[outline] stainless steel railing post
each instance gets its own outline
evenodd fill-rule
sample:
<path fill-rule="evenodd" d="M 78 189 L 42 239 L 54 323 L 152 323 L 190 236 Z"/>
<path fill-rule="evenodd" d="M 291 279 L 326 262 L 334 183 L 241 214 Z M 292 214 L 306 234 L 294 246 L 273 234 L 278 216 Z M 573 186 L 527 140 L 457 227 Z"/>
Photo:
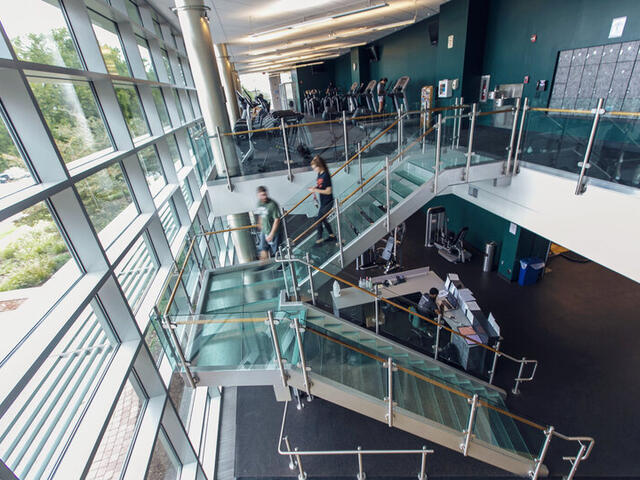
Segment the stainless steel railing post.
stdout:
<path fill-rule="evenodd" d="M 375 331 L 376 335 L 379 335 L 379 312 L 380 310 L 379 305 L 379 301 L 377 293 L 377 284 L 376 287 L 376 295 L 374 303 L 375 313 Z"/>
<path fill-rule="evenodd" d="M 490 372 L 489 384 L 492 384 L 494 379 L 497 363 L 500 353 L 499 351 L 501 343 L 502 337 L 500 337 L 496 343 L 494 347 L 495 350 L 491 368 Z"/>
<path fill-rule="evenodd" d="M 459 113 L 457 108 L 453 113 L 453 117 L 452 138 L 451 146 L 452 150 L 455 146 L 456 138 L 457 125 L 458 121 L 462 121 L 457 118 Z M 454 104 L 455 108 L 459 105 L 459 101 L 456 97 Z"/>
<path fill-rule="evenodd" d="M 288 283 L 286 275 L 286 267 L 284 263 L 282 263 L 281 266 L 282 268 L 283 280 L 287 298 L 291 298 L 291 293 L 289 289 Z M 285 257 L 283 253 L 283 247 L 281 244 L 278 248 L 279 255 L 284 261 Z"/>
<path fill-rule="evenodd" d="M 518 97 L 516 100 L 516 104 L 514 110 L 514 115 L 511 132 L 510 141 L 508 148 L 508 155 L 507 160 L 504 171 L 504 175 L 510 175 L 511 169 L 511 165 L 513 157 L 514 149 L 514 145 L 516 137 L 517 123 L 520 110 L 521 98 Z"/>
<path fill-rule="evenodd" d="M 386 223 L 387 233 L 390 233 L 391 229 L 391 213 L 390 190 L 390 165 L 389 158 L 390 157 L 386 156 L 385 161 L 385 184 L 386 204 Z"/>
<path fill-rule="evenodd" d="M 342 238 L 341 226 L 340 215 L 340 201 L 336 197 L 335 201 L 336 223 L 337 227 L 338 241 L 339 246 L 340 260 L 341 268 L 344 268 L 344 256 Z"/>
<path fill-rule="evenodd" d="M 459 108 L 459 118 L 456 136 L 456 148 L 459 148 L 461 133 L 461 128 L 463 112 L 463 108 Z M 461 107 L 464 103 L 463 97 L 459 97 L 460 101 L 459 100 L 459 104 Z"/>
<path fill-rule="evenodd" d="M 193 376 L 193 375 L 190 369 L 190 365 L 186 359 L 175 330 L 176 330 L 177 326 L 176 324 L 171 322 L 166 316 L 165 318 L 165 323 L 170 333 L 171 338 L 175 346 L 176 353 L 177 353 L 181 364 L 185 372 L 190 387 L 195 389 L 197 382 L 197 378 Z"/>
<path fill-rule="evenodd" d="M 382 365 L 387 368 L 387 382 L 388 396 L 384 400 L 388 403 L 388 407 L 387 412 L 385 415 L 385 419 L 386 419 L 389 427 L 393 427 L 393 409 L 394 403 L 393 398 L 393 372 L 394 368 L 393 359 L 389 356 L 386 362 Z"/>
<path fill-rule="evenodd" d="M 463 173 L 462 180 L 468 182 L 469 180 L 470 169 L 473 153 L 473 144 L 475 131 L 475 127 L 477 112 L 477 102 L 472 105 L 471 119 L 468 144 L 466 164 L 465 169 Z"/>
<path fill-rule="evenodd" d="M 525 97 L 523 105 L 519 131 L 514 155 L 514 159 L 512 171 L 511 175 L 514 175 L 518 173 L 518 164 L 521 151 L 521 144 L 523 136 L 525 125 L 525 120 L 527 112 L 529 109 L 529 101 L 528 97 Z"/>
<path fill-rule="evenodd" d="M 467 429 L 463 431 L 465 435 L 463 443 L 459 446 L 464 456 L 467 456 L 468 452 L 469 445 L 471 438 L 477 410 L 478 404 L 478 394 L 474 394 L 471 400 L 471 407 Z"/>
<path fill-rule="evenodd" d="M 283 143 L 284 147 L 288 173 L 287 176 L 289 182 L 292 182 L 293 176 L 291 170 L 291 162 L 286 131 L 286 126 L 284 118 L 281 118 L 281 128 L 283 139 Z"/>
<path fill-rule="evenodd" d="M 363 470 L 363 462 L 362 455 L 361 451 L 363 447 L 359 446 L 357 448 L 358 452 L 357 454 L 359 471 L 357 475 L 357 480 L 364 480 L 366 479 L 366 475 L 364 471 Z"/>
<path fill-rule="evenodd" d="M 346 111 L 343 109 L 342 114 L 343 136 L 344 146 L 345 170 L 345 174 L 349 174 L 349 164 L 347 163 L 349 159 L 348 146 L 348 136 L 346 118 Z"/>
<path fill-rule="evenodd" d="M 587 448 L 584 444 L 581 444 L 579 449 L 578 454 L 575 459 L 571 461 L 572 466 L 570 471 L 565 480 L 572 480 L 583 457 Z M 563 460 L 569 460 L 569 457 L 563 457 Z"/>
<path fill-rule="evenodd" d="M 292 287 L 295 301 L 298 302 L 299 300 L 299 285 L 297 280 L 297 276 L 293 262 L 291 252 L 291 248 L 287 248 L 287 253 L 292 280 Z"/>
<path fill-rule="evenodd" d="M 521 379 L 524 366 L 526 362 L 526 358 L 524 357 L 523 357 L 521 362 L 520 363 L 518 374 L 515 380 L 515 384 L 512 390 L 512 394 L 517 395 L 519 392 L 519 386 Z"/>
<path fill-rule="evenodd" d="M 305 358 L 302 339 L 301 330 L 299 323 L 299 319 L 294 317 L 293 322 L 293 327 L 295 330 L 296 338 L 299 350 L 300 364 L 302 371 L 305 390 L 308 396 L 311 396 L 311 391 L 310 391 L 312 383 L 310 381 L 308 375 L 308 371 Z"/>
<path fill-rule="evenodd" d="M 283 386 L 286 388 L 288 385 L 287 383 L 288 377 L 284 370 L 284 366 L 281 352 L 274 320 L 273 313 L 270 309 L 267 313 L 269 326 L 271 331 L 274 348 L 276 355 L 281 378 Z"/>
<path fill-rule="evenodd" d="M 288 453 L 289 459 L 289 468 L 290 470 L 294 470 L 297 468 L 297 464 L 295 459 L 293 453 Z M 286 435 L 283 439 L 285 443 L 287 450 L 287 452 L 291 452 L 290 442 L 289 441 L 287 436 Z"/>
<path fill-rule="evenodd" d="M 358 150 L 358 159 L 359 177 L 358 184 L 362 184 L 363 182 L 363 172 L 361 150 L 361 142 L 358 142 L 357 146 Z"/>
<path fill-rule="evenodd" d="M 421 140 L 421 153 L 424 154 L 426 149 L 426 135 L 425 135 L 427 128 L 427 116 L 429 113 L 426 109 L 421 112 L 422 123 L 421 134 L 422 139 Z"/>
<path fill-rule="evenodd" d="M 224 165 L 227 182 L 227 187 L 229 191 L 233 191 L 233 187 L 231 183 L 229 172 L 228 165 L 224 148 L 220 127 L 216 125 L 216 132 L 218 140 L 221 153 L 222 159 Z"/>
<path fill-rule="evenodd" d="M 440 168 L 441 148 L 441 143 L 443 123 L 443 119 L 442 114 L 438 114 L 436 127 L 437 131 L 436 138 L 435 164 L 434 170 L 433 193 L 437 193 L 437 188 L 439 172 Z"/>
<path fill-rule="evenodd" d="M 312 303 L 315 307 L 316 303 L 316 295 L 314 286 L 313 273 L 310 261 L 310 257 L 308 251 L 305 255 L 305 259 L 307 264 L 307 270 L 309 282 L 309 288 L 312 300 Z"/>
<path fill-rule="evenodd" d="M 418 480 L 427 480 L 426 469 L 426 457 L 428 452 L 426 446 L 422 446 L 421 461 L 421 465 L 420 472 L 418 476 Z"/>
<path fill-rule="evenodd" d="M 537 480 L 539 473 L 548 450 L 549 445 L 553 435 L 554 427 L 550 426 L 545 432 L 545 441 L 543 445 L 539 456 L 535 460 L 535 465 L 534 469 L 530 474 L 531 480 Z"/>
<path fill-rule="evenodd" d="M 575 195 L 580 195 L 584 193 L 586 189 L 586 184 L 584 180 L 586 169 L 590 167 L 589 162 L 601 114 L 604 113 L 602 108 L 604 99 L 599 97 L 588 142 L 585 152 L 583 160 L 581 165 L 581 169 L 575 191 Z"/>
<path fill-rule="evenodd" d="M 211 249 L 208 236 L 205 235 L 206 231 L 202 226 L 200 228 L 201 232 L 200 234 L 202 235 L 205 241 L 206 249 L 208 253 L 211 263 L 213 269 L 215 269 L 216 268 L 215 263 L 214 256 L 211 250 Z"/>
<path fill-rule="evenodd" d="M 438 359 L 439 351 L 439 347 L 440 333 L 442 326 L 442 316 L 443 315 L 439 314 L 437 319 L 437 323 L 436 336 L 434 348 L 434 359 L 436 360 Z"/>
<path fill-rule="evenodd" d="M 400 112 L 398 112 L 397 117 L 397 146 L 398 154 L 400 154 L 401 148 L 401 121 L 402 117 Z"/>
<path fill-rule="evenodd" d="M 281 208 L 281 219 L 283 227 L 283 231 L 287 247 L 290 247 L 290 240 L 288 234 L 287 222 L 286 217 L 286 210 L 283 208 Z"/>
<path fill-rule="evenodd" d="M 297 464 L 299 469 L 298 480 L 305 480 L 307 479 L 307 475 L 304 471 L 303 466 L 301 461 L 301 457 L 300 455 L 296 453 L 295 455 Z M 294 451 L 297 452 L 299 448 L 295 447 Z"/>

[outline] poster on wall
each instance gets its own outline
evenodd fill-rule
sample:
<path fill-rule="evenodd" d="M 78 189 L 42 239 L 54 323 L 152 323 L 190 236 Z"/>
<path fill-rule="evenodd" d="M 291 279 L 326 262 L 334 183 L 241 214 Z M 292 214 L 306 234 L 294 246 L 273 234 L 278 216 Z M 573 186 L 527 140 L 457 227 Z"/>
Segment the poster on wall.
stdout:
<path fill-rule="evenodd" d="M 483 103 L 487 101 L 490 82 L 490 75 L 483 75 L 481 78 L 479 101 Z"/>
<path fill-rule="evenodd" d="M 421 90 L 421 111 L 425 113 L 421 113 L 421 128 L 425 125 L 426 120 L 426 128 L 431 128 L 431 113 L 426 110 L 433 108 L 433 98 L 434 86 L 423 86 Z"/>

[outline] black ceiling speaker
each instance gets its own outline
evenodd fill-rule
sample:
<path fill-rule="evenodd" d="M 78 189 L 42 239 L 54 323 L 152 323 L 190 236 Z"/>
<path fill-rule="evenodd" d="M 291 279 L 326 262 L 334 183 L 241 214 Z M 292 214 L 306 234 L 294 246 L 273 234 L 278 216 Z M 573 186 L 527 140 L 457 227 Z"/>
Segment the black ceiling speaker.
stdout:
<path fill-rule="evenodd" d="M 438 33 L 439 27 L 438 22 L 432 22 L 428 24 L 428 31 L 431 44 L 432 45 L 434 46 L 438 44 Z"/>

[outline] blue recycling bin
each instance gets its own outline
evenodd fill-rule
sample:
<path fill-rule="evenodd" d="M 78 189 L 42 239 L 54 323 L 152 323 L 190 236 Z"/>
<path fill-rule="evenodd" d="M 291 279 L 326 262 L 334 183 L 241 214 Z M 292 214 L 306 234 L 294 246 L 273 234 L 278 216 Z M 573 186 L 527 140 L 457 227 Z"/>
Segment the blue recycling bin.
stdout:
<path fill-rule="evenodd" d="M 534 257 L 530 257 L 528 258 L 524 258 L 520 260 L 520 268 L 518 282 L 521 286 L 531 285 L 537 282 L 545 265 L 541 258 Z"/>

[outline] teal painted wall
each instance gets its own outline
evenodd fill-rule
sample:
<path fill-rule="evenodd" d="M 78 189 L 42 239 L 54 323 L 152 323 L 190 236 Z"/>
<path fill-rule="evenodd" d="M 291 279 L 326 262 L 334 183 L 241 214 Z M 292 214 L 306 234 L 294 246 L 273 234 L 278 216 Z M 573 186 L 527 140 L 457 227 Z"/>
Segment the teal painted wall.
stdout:
<path fill-rule="evenodd" d="M 347 53 L 333 60 L 334 65 L 335 79 L 335 84 L 338 88 L 344 92 L 348 91 L 351 85 L 352 81 L 351 77 L 350 60 L 350 53 Z"/>
<path fill-rule="evenodd" d="M 296 69 L 298 82 L 298 86 L 301 104 L 304 98 L 304 91 L 310 89 L 318 89 L 323 94 L 327 87 L 330 81 L 334 81 L 335 76 L 334 61 L 328 61 L 321 65 L 323 71 L 319 71 L 318 67 L 305 67 Z"/>

